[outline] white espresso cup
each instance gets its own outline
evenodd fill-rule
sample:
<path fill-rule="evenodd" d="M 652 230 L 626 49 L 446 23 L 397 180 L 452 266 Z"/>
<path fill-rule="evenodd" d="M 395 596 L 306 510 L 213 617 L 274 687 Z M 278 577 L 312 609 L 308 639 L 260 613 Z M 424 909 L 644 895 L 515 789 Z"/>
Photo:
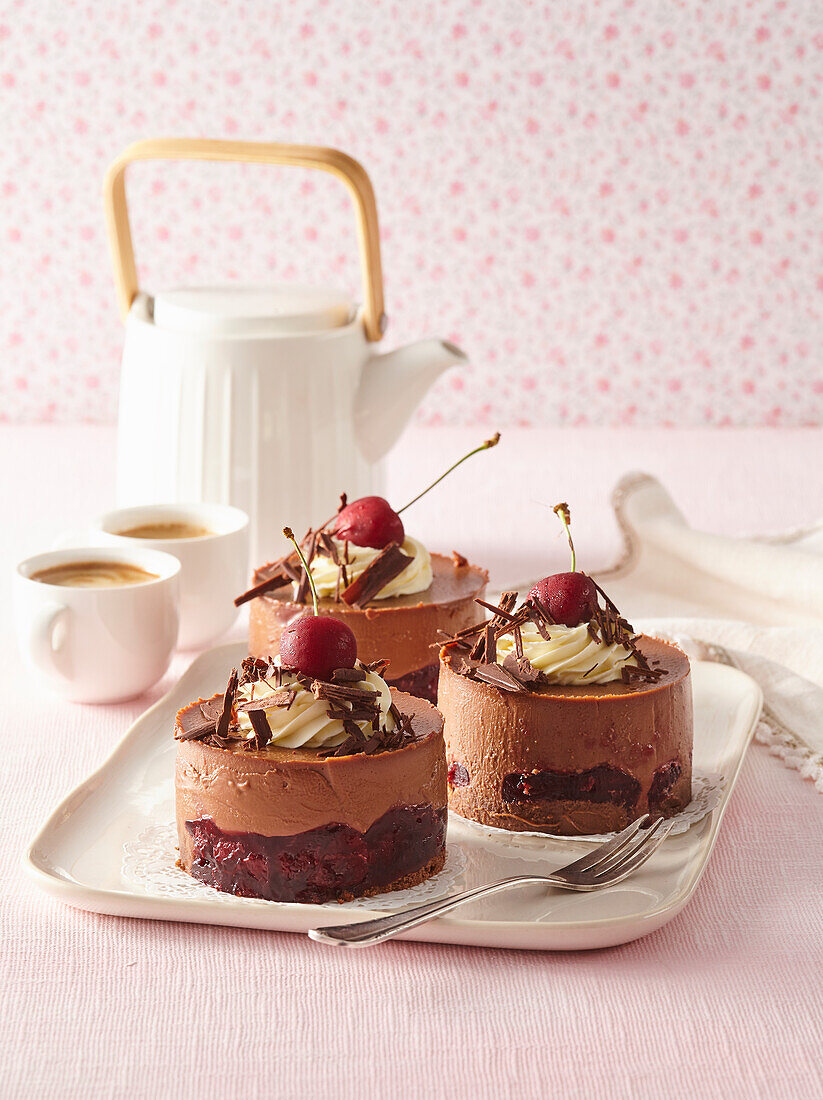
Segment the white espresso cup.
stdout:
<path fill-rule="evenodd" d="M 111 511 L 93 521 L 90 531 L 74 537 L 91 543 L 121 549 L 125 555 L 140 548 L 153 549 L 174 555 L 180 562 L 180 629 L 178 643 L 179 649 L 192 649 L 205 647 L 223 635 L 235 621 L 238 611 L 233 601 L 247 587 L 249 568 L 248 515 L 232 506 L 206 503 L 145 505 Z M 129 536 L 121 533 L 141 526 L 184 524 L 204 529 L 206 533 L 186 538 L 150 538 Z M 63 545 L 73 540 L 69 538 L 60 540 Z"/>
<path fill-rule="evenodd" d="M 137 696 L 157 682 L 168 668 L 177 640 L 180 562 L 174 557 L 151 549 L 84 547 L 39 554 L 19 564 L 14 577 L 14 612 L 19 644 L 24 660 L 45 685 L 64 698 L 74 702 L 111 703 Z M 34 575 L 56 567 L 91 562 L 104 562 L 134 566 L 151 576 L 143 582 L 100 587 L 82 587 L 33 579 Z"/>

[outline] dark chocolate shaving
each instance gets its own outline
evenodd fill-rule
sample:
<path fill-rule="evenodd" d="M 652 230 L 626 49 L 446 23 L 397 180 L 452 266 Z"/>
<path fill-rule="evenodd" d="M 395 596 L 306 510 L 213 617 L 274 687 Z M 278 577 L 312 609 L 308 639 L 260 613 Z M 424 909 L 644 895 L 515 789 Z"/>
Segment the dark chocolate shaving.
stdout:
<path fill-rule="evenodd" d="M 240 684 L 252 684 L 264 680 L 269 673 L 270 668 L 272 664 L 271 660 L 266 660 L 249 656 L 244 659 L 241 666 Z"/>
<path fill-rule="evenodd" d="M 180 733 L 176 735 L 180 741 L 199 740 L 215 731 L 215 720 L 204 713 L 202 704 L 199 708 L 184 711 L 179 719 Z"/>
<path fill-rule="evenodd" d="M 516 617 L 502 606 L 498 607 L 481 599 L 476 598 L 474 602 L 492 612 L 495 617 L 500 617 L 507 622 L 514 622 Z"/>
<path fill-rule="evenodd" d="M 523 684 L 510 671 L 495 663 L 477 663 L 471 670 L 471 677 L 505 691 L 514 692 L 524 692 Z"/>
<path fill-rule="evenodd" d="M 485 660 L 488 662 L 496 662 L 496 643 L 495 632 L 492 624 L 490 621 L 486 626 L 484 635 L 485 647 Z"/>
<path fill-rule="evenodd" d="M 300 580 L 305 574 L 300 565 L 293 565 L 288 559 L 283 565 L 283 571 L 292 582 L 299 584 Z"/>
<path fill-rule="evenodd" d="M 414 737 L 414 733 L 410 719 L 399 711 L 398 707 L 392 701 L 388 713 L 393 719 L 396 727 L 392 730 L 385 728 L 381 730 L 379 723 L 380 713 L 376 695 L 372 692 L 375 702 L 372 708 L 351 703 L 351 710 L 343 706 L 342 702 L 329 701 L 329 717 L 340 719 L 348 736 L 341 744 L 320 754 L 324 756 L 343 756 L 363 753 L 369 755 L 395 750 Z M 371 733 L 364 733 L 357 723 L 361 721 L 368 722 L 371 727 Z"/>
<path fill-rule="evenodd" d="M 341 721 L 347 734 L 345 754 L 368 751 L 365 746 L 372 739 L 365 736 L 358 723 L 363 722 L 371 726 L 373 737 L 378 739 L 376 744 L 381 743 L 379 697 L 375 691 L 358 687 L 351 683 L 331 683 L 314 680 L 311 685 L 311 689 L 316 698 L 326 701 L 329 717 Z"/>
<path fill-rule="evenodd" d="M 348 579 L 346 567 L 348 560 L 348 542 L 344 542 L 344 552 L 342 557 L 339 547 L 333 538 L 324 530 L 319 536 L 318 553 L 328 556 L 337 569 L 337 573 L 335 585 L 335 602 L 339 602 L 341 590 L 348 587 Z"/>
<path fill-rule="evenodd" d="M 591 576 L 587 575 L 598 592 L 602 596 L 607 607 L 610 608 L 613 613 L 619 617 L 619 612 L 615 604 L 599 584 Z"/>
<path fill-rule="evenodd" d="M 339 745 L 330 751 L 322 753 L 321 755 L 338 757 L 357 754 L 363 751 L 365 742 L 363 738 L 351 735 Z"/>
<path fill-rule="evenodd" d="M 293 689 L 287 689 L 277 690 L 274 694 L 247 702 L 238 704 L 235 709 L 238 713 L 244 712 L 250 715 L 254 711 L 264 712 L 269 709 L 290 708 L 294 700 L 296 693 Z"/>
<path fill-rule="evenodd" d="M 621 677 L 624 683 L 640 682 L 643 681 L 655 682 L 665 675 L 665 671 L 661 668 L 655 668 L 639 666 L 624 665 L 621 669 Z"/>
<path fill-rule="evenodd" d="M 339 565 L 339 555 L 337 546 L 332 537 L 324 531 L 319 534 L 319 543 L 318 552 L 330 558 L 335 565 Z"/>
<path fill-rule="evenodd" d="M 344 541 L 343 557 L 339 564 L 337 587 L 338 590 L 347 588 L 349 584 L 347 566 L 350 562 L 349 553 L 349 541 Z"/>
<path fill-rule="evenodd" d="M 540 670 L 535 668 L 525 657 L 512 654 L 508 654 L 502 664 L 502 668 L 511 674 L 522 686 L 546 682 L 547 678 Z"/>
<path fill-rule="evenodd" d="M 248 711 L 249 717 L 251 723 L 255 734 L 254 743 L 254 748 L 260 749 L 266 746 L 271 738 L 272 733 L 271 728 L 265 714 L 264 710 L 255 708 Z"/>
<path fill-rule="evenodd" d="M 400 574 L 414 559 L 401 551 L 397 543 L 389 543 L 372 561 L 366 568 L 342 593 L 342 601 L 361 610 L 392 580 Z"/>
<path fill-rule="evenodd" d="M 628 649 L 637 656 L 638 652 L 636 645 L 637 637 L 632 626 L 619 612 L 614 604 L 605 594 L 600 587 L 593 582 L 598 591 L 603 595 L 605 606 L 595 605 L 588 627 L 590 635 L 596 642 L 602 640 L 604 644 L 618 644 Z M 644 664 L 645 659 L 640 655 Z"/>
<path fill-rule="evenodd" d="M 333 703 L 347 702 L 354 705 L 365 706 L 379 711 L 379 697 L 375 691 L 370 688 L 361 688 L 349 683 L 337 683 L 315 680 L 311 684 L 311 689 L 316 698 L 326 700 Z"/>
<path fill-rule="evenodd" d="M 267 565 L 256 571 L 255 578 L 260 578 L 251 588 L 234 599 L 235 606 L 239 606 L 257 597 L 282 587 L 290 583 L 294 580 L 293 570 L 286 572 L 285 565 L 291 554 L 275 562 Z"/>
<path fill-rule="evenodd" d="M 226 740 L 232 719 L 232 715 L 235 697 L 238 685 L 238 674 L 237 669 L 232 669 L 223 699 L 222 709 L 216 725 L 216 736 L 218 740 Z"/>
<path fill-rule="evenodd" d="M 551 640 L 551 635 L 548 629 L 549 626 L 554 625 L 554 621 L 544 604 L 536 597 L 531 597 L 525 603 L 530 621 L 532 621 L 542 638 L 547 641 Z"/>
<path fill-rule="evenodd" d="M 499 607 L 495 607 L 479 600 L 474 601 L 494 611 L 494 617 L 486 623 L 481 625 L 483 632 L 476 642 L 471 651 L 472 659 L 492 663 L 496 661 L 496 640 L 498 633 L 508 620 L 512 619 L 511 612 L 516 603 L 517 595 L 516 591 L 507 591 L 502 594 Z"/>
<path fill-rule="evenodd" d="M 332 675 L 332 683 L 359 682 L 365 678 L 365 673 L 363 669 L 359 668 L 344 668 L 335 669 Z"/>

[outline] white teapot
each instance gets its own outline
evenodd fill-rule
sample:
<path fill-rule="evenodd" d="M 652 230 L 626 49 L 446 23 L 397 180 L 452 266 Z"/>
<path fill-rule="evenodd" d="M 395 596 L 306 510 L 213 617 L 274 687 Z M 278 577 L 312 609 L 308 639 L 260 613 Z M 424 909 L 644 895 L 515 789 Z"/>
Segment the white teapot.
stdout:
<path fill-rule="evenodd" d="M 301 531 L 333 514 L 342 490 L 351 498 L 383 491 L 382 459 L 398 437 L 427 389 L 447 367 L 466 361 L 464 353 L 448 342 L 430 339 L 381 355 L 374 350 L 385 329 L 377 213 L 373 190 L 363 167 L 343 153 L 322 147 L 179 139 L 141 141 L 129 147 L 110 167 L 105 180 L 105 203 L 120 306 L 126 323 L 120 394 L 117 472 L 117 507 L 151 503 L 207 501 L 234 505 L 250 513 L 253 562 L 259 564 L 283 553 L 283 524 Z M 138 288 L 125 193 L 125 169 L 132 162 L 146 159 L 184 159 L 257 162 L 319 168 L 343 179 L 353 196 L 358 222 L 365 304 L 357 306 L 343 293 L 322 288 L 229 286 L 170 290 L 151 296 Z"/>

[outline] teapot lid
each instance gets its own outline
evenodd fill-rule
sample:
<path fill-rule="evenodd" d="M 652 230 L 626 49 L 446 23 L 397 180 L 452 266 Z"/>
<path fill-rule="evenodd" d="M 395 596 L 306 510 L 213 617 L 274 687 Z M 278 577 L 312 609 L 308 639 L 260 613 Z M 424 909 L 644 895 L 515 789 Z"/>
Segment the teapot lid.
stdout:
<path fill-rule="evenodd" d="M 167 330 L 217 336 L 269 336 L 324 331 L 347 325 L 353 318 L 357 307 L 344 292 L 329 288 L 285 285 L 263 286 L 226 285 L 222 286 L 173 289 L 157 293 L 154 298 L 153 317 L 156 326 Z"/>

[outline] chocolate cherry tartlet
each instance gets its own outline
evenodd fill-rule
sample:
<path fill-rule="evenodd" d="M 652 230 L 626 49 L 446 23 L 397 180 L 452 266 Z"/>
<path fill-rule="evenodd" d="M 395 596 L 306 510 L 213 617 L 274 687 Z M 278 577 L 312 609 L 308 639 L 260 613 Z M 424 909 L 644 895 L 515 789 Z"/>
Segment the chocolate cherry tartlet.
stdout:
<path fill-rule="evenodd" d="M 336 668 L 326 682 L 251 657 L 231 679 L 225 693 L 189 704 L 178 713 L 175 732 L 178 743 L 175 780 L 180 866 L 202 882 L 229 894 L 286 902 L 342 901 L 415 885 L 441 869 L 445 858 L 446 786 L 442 717 L 431 703 L 387 688 L 376 667 Z"/>
<path fill-rule="evenodd" d="M 446 783 L 442 717 L 431 703 L 390 689 L 382 678 L 385 661 L 364 665 L 358 659 L 356 638 L 343 621 L 319 614 L 317 593 L 304 556 L 289 528 L 284 529 L 309 580 L 315 613 L 292 620 L 282 633 L 278 660 L 249 657 L 231 674 L 225 693 L 191 703 L 178 713 L 175 731 L 178 744 L 175 784 L 180 865 L 197 879 L 225 893 L 288 902 L 342 901 L 414 885 L 441 870 L 445 859 Z"/>
<path fill-rule="evenodd" d="M 299 543 L 318 594 L 321 614 L 343 621 L 354 634 L 363 661 L 387 660 L 390 687 L 436 702 L 439 667 L 432 645 L 443 636 L 450 636 L 483 619 L 475 601 L 484 594 L 489 574 L 457 553 L 447 556 L 429 552 L 421 542 L 406 534 L 401 514 L 429 489 L 396 512 L 383 497 L 371 496 L 348 502 L 344 493 L 337 514 L 317 529 L 310 530 Z M 258 658 L 277 651 L 286 626 L 306 611 L 309 595 L 308 578 L 294 552 L 254 571 L 251 588 L 235 600 L 236 605 L 250 601 L 249 652 Z M 452 466 L 434 485 L 471 455 L 494 446 L 500 437 L 496 435 Z"/>
<path fill-rule="evenodd" d="M 518 607 L 516 592 L 505 593 L 489 622 L 463 631 L 442 647 L 438 705 L 445 723 L 450 808 L 462 817 L 507 830 L 579 835 L 618 831 L 643 814 L 670 817 L 690 802 L 693 728 L 689 661 L 680 648 L 659 639 L 636 634 L 602 590 L 587 574 L 574 571 L 570 572 L 542 579 Z M 560 506 L 562 519 L 568 531 L 568 506 Z"/>

